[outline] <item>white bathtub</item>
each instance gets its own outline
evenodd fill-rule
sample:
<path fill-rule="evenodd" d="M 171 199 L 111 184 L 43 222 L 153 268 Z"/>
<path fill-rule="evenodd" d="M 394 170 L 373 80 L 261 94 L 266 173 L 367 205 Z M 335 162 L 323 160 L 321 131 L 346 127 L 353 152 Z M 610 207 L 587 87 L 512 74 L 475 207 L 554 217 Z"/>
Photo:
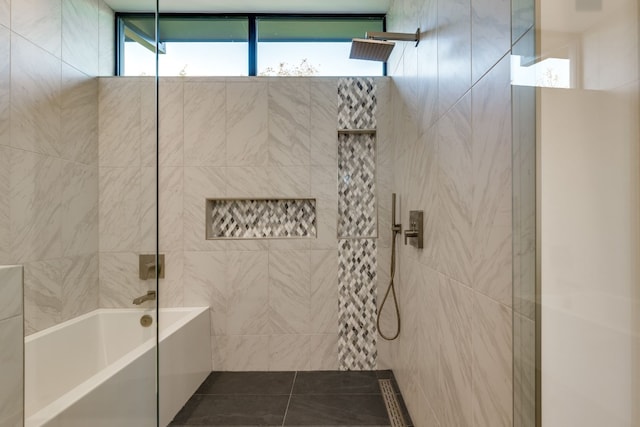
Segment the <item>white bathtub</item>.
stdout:
<path fill-rule="evenodd" d="M 132 427 L 155 426 L 157 404 L 155 325 L 145 328 L 140 325 L 141 315 L 154 313 L 144 309 L 99 309 L 25 338 L 25 426 L 72 427 L 78 426 L 107 427 Z M 210 324 L 208 308 L 175 308 L 160 310 L 159 356 L 160 426 L 166 426 L 212 370 L 210 338 Z"/>

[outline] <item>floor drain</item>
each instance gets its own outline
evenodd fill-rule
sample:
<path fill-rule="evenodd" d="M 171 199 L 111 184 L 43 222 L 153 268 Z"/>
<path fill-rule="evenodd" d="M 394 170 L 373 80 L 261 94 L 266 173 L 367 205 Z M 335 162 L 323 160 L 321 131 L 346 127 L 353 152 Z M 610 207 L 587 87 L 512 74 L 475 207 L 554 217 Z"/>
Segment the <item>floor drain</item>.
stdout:
<path fill-rule="evenodd" d="M 403 416 L 402 411 L 391 381 L 390 379 L 380 379 L 379 384 L 388 414 L 391 427 L 406 427 L 406 423 Z"/>

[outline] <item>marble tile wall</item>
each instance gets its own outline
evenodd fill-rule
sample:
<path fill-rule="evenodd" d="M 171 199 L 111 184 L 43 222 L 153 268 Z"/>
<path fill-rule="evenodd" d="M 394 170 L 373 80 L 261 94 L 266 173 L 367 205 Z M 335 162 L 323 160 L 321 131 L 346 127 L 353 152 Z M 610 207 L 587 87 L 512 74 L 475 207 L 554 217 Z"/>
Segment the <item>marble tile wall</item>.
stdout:
<path fill-rule="evenodd" d="M 416 426 L 511 426 L 513 422 L 512 375 L 512 168 L 511 163 L 512 127 L 509 53 L 511 48 L 511 3 L 507 0 L 395 0 L 388 16 L 388 26 L 391 31 L 409 32 L 420 26 L 422 34 L 420 45 L 398 43 L 388 65 L 392 81 L 394 164 L 393 189 L 399 194 L 400 220 L 406 228 L 409 210 L 423 210 L 425 215 L 425 247 L 421 250 L 398 243 L 398 269 L 396 278 L 403 323 L 402 334 L 396 342 L 379 342 L 379 366 L 393 368 Z M 382 317 L 382 327 L 392 329 L 395 325 L 391 308 L 385 307 Z M 385 280 L 379 280 L 378 296 L 387 289 Z"/>
<path fill-rule="evenodd" d="M 21 266 L 0 266 L 0 343 L 0 376 L 2 380 L 0 384 L 0 425 L 10 427 L 19 427 L 23 425 L 23 417 L 24 363 L 23 354 L 24 350 L 23 293 L 23 270 Z"/>
<path fill-rule="evenodd" d="M 271 370 L 338 369 L 337 119 L 338 115 L 338 78 L 190 78 L 160 79 L 160 250 L 166 254 L 167 277 L 160 281 L 159 298 L 162 306 L 210 305 L 214 368 L 220 370 Z M 153 142 L 153 82 L 150 78 L 100 78 L 99 174 L 100 178 L 100 307 L 131 307 L 132 299 L 144 293 L 150 285 L 138 280 L 137 253 L 154 250 L 154 196 Z M 205 232 L 206 198 L 315 198 L 317 234 L 316 239 L 207 240 Z M 391 164 L 390 142 L 379 142 L 380 158 Z M 388 94 L 388 78 L 375 80 L 383 94 Z M 385 188 L 389 188 L 390 171 L 382 175 L 386 181 Z M 387 124 L 380 131 L 390 134 Z"/>
<path fill-rule="evenodd" d="M 31 0 L 21 1 L 1 0 L 0 6 L 0 179 L 0 264 L 23 264 L 25 281 L 25 333 L 30 334 L 98 307 L 98 82 L 95 77 L 100 73 L 100 58 L 103 57 L 104 69 L 113 68 L 113 42 L 108 42 L 113 30 L 113 11 L 101 0 Z"/>

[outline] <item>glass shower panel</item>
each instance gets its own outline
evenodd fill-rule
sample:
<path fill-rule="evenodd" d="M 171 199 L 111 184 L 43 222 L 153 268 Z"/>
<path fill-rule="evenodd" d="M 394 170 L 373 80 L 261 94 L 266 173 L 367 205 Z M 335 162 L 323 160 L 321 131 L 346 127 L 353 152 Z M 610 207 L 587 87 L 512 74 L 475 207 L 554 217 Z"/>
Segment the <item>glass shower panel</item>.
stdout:
<path fill-rule="evenodd" d="M 557 67 L 549 63 L 540 70 L 537 82 L 537 125 L 538 245 L 540 309 L 540 396 L 541 426 L 548 427 L 575 425 L 625 427 L 640 425 L 640 261 L 640 143 L 638 127 L 640 120 L 639 97 L 639 8 L 637 0 L 596 1 L 590 0 L 539 0 L 537 28 L 539 32 L 536 60 L 539 64 L 552 57 L 563 61 L 569 66 Z M 558 82 L 564 79 L 569 83 L 562 89 Z"/>
<path fill-rule="evenodd" d="M 105 1 L 79 0 L 71 2 L 44 2 L 35 7 L 29 2 L 12 2 L 10 23 L 0 9 L 0 222 L 0 264 L 20 265 L 23 272 L 24 327 L 24 383 L 5 383 L 0 388 L 0 408 L 8 407 L 2 394 L 10 384 L 12 396 L 24 395 L 23 415 L 8 420 L 0 412 L 0 425 L 123 426 L 157 426 L 157 324 L 155 267 L 157 234 L 156 215 L 156 96 L 154 76 L 131 79 L 115 78 L 114 12 Z M 153 35 L 146 38 L 147 49 L 154 49 Z M 146 0 L 149 13 L 155 10 L 155 1 Z M 140 262 L 141 254 L 151 254 L 151 261 Z M 3 112 L 11 111 L 11 122 L 4 121 Z M 11 90 L 11 97 L 2 96 L 7 87 Z"/>
<path fill-rule="evenodd" d="M 157 233 L 154 240 L 159 256 L 165 259 L 165 275 L 158 280 L 159 327 L 158 362 L 158 423 L 164 427 L 170 423 L 212 371 L 211 327 L 220 328 L 219 317 L 210 321 L 210 302 L 213 298 L 213 283 L 220 280 L 220 265 L 216 263 L 221 247 L 206 239 L 205 221 L 206 199 L 220 197 L 219 186 L 224 184 L 225 168 L 216 167 L 224 164 L 226 115 L 225 106 L 227 77 L 201 76 L 205 71 L 197 71 L 198 63 L 204 61 L 217 70 L 230 69 L 226 63 L 236 58 L 225 54 L 207 58 L 212 43 L 219 54 L 232 45 L 246 54 L 247 19 L 238 17 L 227 22 L 203 17 L 192 22 L 171 14 L 164 15 L 166 1 L 158 1 L 159 18 L 156 25 L 160 43 L 165 49 L 159 53 L 159 77 L 155 81 L 158 106 L 158 144 L 153 171 L 157 176 L 153 193 L 156 197 Z M 162 71 L 171 63 L 184 71 L 179 77 Z M 186 58 L 181 54 L 194 47 L 197 54 Z M 230 67 L 238 70 L 236 63 Z"/>

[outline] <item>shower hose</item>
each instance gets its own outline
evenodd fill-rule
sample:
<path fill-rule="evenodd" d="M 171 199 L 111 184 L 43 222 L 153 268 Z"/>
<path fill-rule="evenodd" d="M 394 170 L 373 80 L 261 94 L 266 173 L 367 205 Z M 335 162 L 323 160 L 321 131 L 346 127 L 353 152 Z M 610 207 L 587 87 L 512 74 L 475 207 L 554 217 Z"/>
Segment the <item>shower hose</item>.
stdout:
<path fill-rule="evenodd" d="M 396 237 L 399 231 L 393 230 L 391 253 L 390 280 L 389 284 L 377 315 L 376 324 L 379 335 L 384 339 L 388 341 L 394 340 L 400 335 L 401 325 L 400 312 L 397 298 L 395 290 L 394 280 L 396 265 L 395 259 L 396 257 Z M 383 308 L 391 292 L 394 301 L 397 323 L 397 327 L 394 336 L 388 336 L 383 333 L 380 327 L 380 320 Z"/>

